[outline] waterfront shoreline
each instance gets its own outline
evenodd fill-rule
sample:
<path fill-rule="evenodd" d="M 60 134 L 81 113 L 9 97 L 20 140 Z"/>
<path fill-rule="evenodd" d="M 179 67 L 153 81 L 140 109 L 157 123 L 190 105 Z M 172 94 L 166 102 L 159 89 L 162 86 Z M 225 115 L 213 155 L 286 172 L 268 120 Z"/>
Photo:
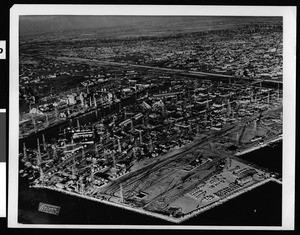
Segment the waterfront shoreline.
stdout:
<path fill-rule="evenodd" d="M 127 210 L 146 215 L 161 219 L 170 222 L 177 224 L 179 224 L 200 214 L 222 204 L 243 194 L 251 190 L 270 182 L 275 182 L 280 184 L 280 181 L 277 180 L 273 178 L 267 178 L 267 179 L 251 185 L 240 190 L 230 195 L 204 207 L 191 212 L 182 217 L 178 218 L 171 217 L 148 211 L 146 211 L 140 208 L 139 209 L 127 206 L 128 205 L 120 204 L 116 203 L 91 197 L 84 195 L 79 194 L 65 190 L 47 186 L 37 185 L 31 187 L 33 188 L 40 189 L 44 189 L 56 191 L 62 193 L 73 196 L 97 202 Z"/>
<path fill-rule="evenodd" d="M 241 151 L 234 154 L 234 156 L 241 156 L 248 153 L 252 152 L 261 148 L 263 148 L 267 146 L 272 143 L 278 142 L 282 140 L 282 135 L 279 136 L 274 139 L 269 140 L 266 142 L 262 144 L 251 147 Z"/>

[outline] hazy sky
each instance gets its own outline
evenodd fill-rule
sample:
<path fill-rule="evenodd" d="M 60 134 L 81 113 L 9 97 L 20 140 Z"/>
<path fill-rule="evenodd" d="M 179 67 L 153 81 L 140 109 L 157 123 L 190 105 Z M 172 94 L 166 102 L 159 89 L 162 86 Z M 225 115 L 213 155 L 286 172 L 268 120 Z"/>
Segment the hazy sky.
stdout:
<path fill-rule="evenodd" d="M 20 16 L 20 35 L 24 35 L 39 34 L 51 32 L 62 32 L 71 30 L 86 29 L 95 29 L 121 27 L 133 27 L 145 30 L 154 28 L 174 31 L 189 27 L 193 28 L 195 31 L 200 30 L 204 27 L 206 28 L 215 25 L 245 24 L 268 21 L 277 22 L 282 19 L 279 17 L 232 17 L 210 16 L 67 16 L 58 15 L 54 16 Z"/>

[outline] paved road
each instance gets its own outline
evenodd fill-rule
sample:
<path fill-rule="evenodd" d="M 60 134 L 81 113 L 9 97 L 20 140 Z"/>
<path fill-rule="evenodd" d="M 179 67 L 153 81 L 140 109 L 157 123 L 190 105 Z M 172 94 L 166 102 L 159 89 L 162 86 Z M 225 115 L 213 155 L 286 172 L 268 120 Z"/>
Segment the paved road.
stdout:
<path fill-rule="evenodd" d="M 205 76 L 210 76 L 228 78 L 235 78 L 235 76 L 216 73 L 209 72 L 195 71 L 184 70 L 180 69 L 166 68 L 158 67 L 143 65 L 124 63 L 109 61 L 102 61 L 94 59 L 79 58 L 73 57 L 48 57 L 49 59 L 66 61 L 67 60 L 74 60 L 88 63 L 89 62 L 104 65 L 102 64 L 117 66 L 127 66 L 135 68 L 139 68 L 156 70 L 161 71 L 167 72 L 180 73 L 181 75 L 185 75 L 190 76 L 190 75 L 202 77 Z M 238 78 L 240 79 L 252 81 L 261 81 L 273 83 L 282 83 L 282 81 L 279 81 L 267 79 L 255 79 L 244 77 L 246 78 Z"/>

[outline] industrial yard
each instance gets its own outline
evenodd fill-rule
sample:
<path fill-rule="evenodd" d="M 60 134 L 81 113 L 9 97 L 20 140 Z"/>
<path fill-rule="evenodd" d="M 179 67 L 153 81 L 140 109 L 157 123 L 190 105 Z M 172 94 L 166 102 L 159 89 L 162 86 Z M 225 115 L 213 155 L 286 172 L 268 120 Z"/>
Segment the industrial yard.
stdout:
<path fill-rule="evenodd" d="M 193 214 L 202 212 L 235 195 L 280 176 L 241 160 L 237 156 L 243 151 L 250 151 L 274 140 L 279 140 L 282 133 L 282 96 L 281 89 L 263 87 L 263 82 L 251 82 L 245 81 L 232 83 L 219 81 L 178 76 L 172 78 L 172 82 L 177 84 L 186 83 L 185 90 L 169 87 L 167 92 L 151 93 L 136 99 L 134 105 L 117 105 L 118 109 L 105 117 L 99 117 L 96 109 L 89 113 L 98 117 L 95 122 L 84 125 L 80 124 L 79 118 L 60 132 L 59 137 L 54 143 L 48 143 L 43 134 L 41 140 L 37 139 L 37 149 L 27 149 L 25 143 L 21 156 L 30 173 L 22 172 L 24 174 L 32 174 L 32 186 L 52 189 L 118 205 L 154 215 L 160 216 L 164 219 L 180 222 Z M 164 76 L 164 80 L 167 84 L 168 77 Z"/>

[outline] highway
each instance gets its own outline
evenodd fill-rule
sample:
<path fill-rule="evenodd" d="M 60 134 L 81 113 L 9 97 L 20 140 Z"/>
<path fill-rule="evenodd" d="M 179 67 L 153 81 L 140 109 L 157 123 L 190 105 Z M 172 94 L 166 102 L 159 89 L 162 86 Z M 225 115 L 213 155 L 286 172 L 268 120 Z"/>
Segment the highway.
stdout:
<path fill-rule="evenodd" d="M 144 65 L 125 63 L 110 61 L 102 61 L 94 59 L 81 58 L 73 57 L 46 57 L 49 59 L 63 61 L 67 61 L 71 60 L 86 63 L 92 63 L 95 65 L 105 65 L 120 66 L 124 66 L 143 69 L 155 70 L 165 72 L 177 73 L 181 75 L 188 76 L 198 76 L 200 77 L 207 76 L 225 78 L 236 78 L 235 76 L 209 72 L 196 71 L 192 71 L 179 69 L 167 68 Z M 276 81 L 269 79 L 256 79 L 245 77 L 237 79 L 261 82 L 280 83 L 282 84 L 282 81 Z"/>

